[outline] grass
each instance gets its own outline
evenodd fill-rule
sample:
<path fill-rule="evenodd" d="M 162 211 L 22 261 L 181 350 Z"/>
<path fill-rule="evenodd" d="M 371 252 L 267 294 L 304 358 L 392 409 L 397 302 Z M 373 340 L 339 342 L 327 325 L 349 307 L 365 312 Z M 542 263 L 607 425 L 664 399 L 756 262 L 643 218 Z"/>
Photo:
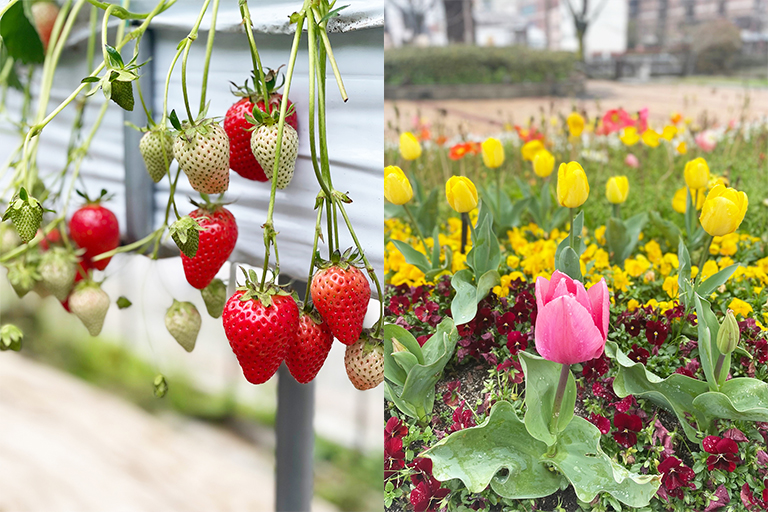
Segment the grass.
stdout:
<path fill-rule="evenodd" d="M 152 413 L 171 412 L 226 427 L 234 422 L 275 426 L 275 411 L 256 407 L 238 400 L 230 393 L 210 393 L 199 390 L 188 375 L 177 373 L 166 375 L 170 390 L 162 400 L 153 396 L 153 380 L 157 373 L 155 366 L 136 355 L 122 344 L 86 336 L 82 337 L 68 329 L 57 328 L 52 321 L 43 319 L 41 315 L 31 315 L 23 308 L 3 311 L 3 323 L 14 323 L 26 333 L 21 354 L 63 370 L 112 393 Z M 377 510 L 382 506 L 383 453 L 362 453 L 317 436 L 315 443 L 315 493 L 344 511 Z"/>
<path fill-rule="evenodd" d="M 764 201 L 768 200 L 768 126 L 752 134 L 749 140 L 740 135 L 731 142 L 722 141 L 710 154 L 698 154 L 693 149 L 686 155 L 670 155 L 663 143 L 657 148 L 646 147 L 639 143 L 630 149 L 624 146 L 612 148 L 605 144 L 599 144 L 591 149 L 607 152 L 608 162 L 602 163 L 575 156 L 587 172 L 590 188 L 589 200 L 583 205 L 586 227 L 593 229 L 604 224 L 611 215 L 612 206 L 605 197 L 605 187 L 609 177 L 617 175 L 629 176 L 630 192 L 626 203 L 622 205 L 622 214 L 625 218 L 639 212 L 656 210 L 664 219 L 671 220 L 683 228 L 684 216 L 674 211 L 671 202 L 674 192 L 684 185 L 683 171 L 686 161 L 702 155 L 707 161 L 713 174 L 728 176 L 731 186 L 747 193 L 750 202 L 749 208 L 740 230 L 768 240 L 768 206 Z M 387 151 L 385 162 L 399 165 L 427 191 L 433 188 L 444 189 L 445 182 L 450 175 L 466 175 L 478 185 L 494 187 L 498 179 L 497 171 L 501 172 L 502 189 L 514 199 L 523 197 L 516 180 L 527 182 L 538 190 L 542 182 L 532 171 L 531 164 L 522 160 L 519 147 L 507 143 L 505 147 L 506 161 L 499 170 L 490 170 L 484 167 L 480 156 L 470 156 L 458 161 L 452 161 L 440 153 L 441 149 L 425 149 L 421 157 L 413 162 L 404 162 L 395 149 Z M 569 151 L 553 150 L 557 164 L 554 172 L 549 178 L 551 189 L 555 192 L 558 163 L 571 160 Z M 624 159 L 630 151 L 637 156 L 641 164 L 639 169 L 632 169 L 624 164 Z M 454 214 L 445 201 L 440 200 L 440 219 Z M 387 212 L 397 213 L 389 204 Z M 524 215 L 522 221 L 531 220 Z"/>

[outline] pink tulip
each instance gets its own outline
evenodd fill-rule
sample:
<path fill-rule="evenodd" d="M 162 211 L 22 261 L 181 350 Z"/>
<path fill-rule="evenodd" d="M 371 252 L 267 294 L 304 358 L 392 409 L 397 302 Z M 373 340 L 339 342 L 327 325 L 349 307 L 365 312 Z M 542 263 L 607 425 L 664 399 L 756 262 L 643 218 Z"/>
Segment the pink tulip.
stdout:
<path fill-rule="evenodd" d="M 626 156 L 624 163 L 628 166 L 632 168 L 638 168 L 639 166 L 639 160 L 634 154 L 630 153 Z"/>
<path fill-rule="evenodd" d="M 698 134 L 695 138 L 696 143 L 703 151 L 708 152 L 712 151 L 716 147 L 717 141 L 715 134 L 712 130 L 704 130 Z"/>
<path fill-rule="evenodd" d="M 611 133 L 619 131 L 626 127 L 634 124 L 634 122 L 629 114 L 623 109 L 613 109 L 606 112 L 602 120 L 602 124 L 606 133 Z"/>
<path fill-rule="evenodd" d="M 538 353 L 545 359 L 567 365 L 588 361 L 602 355 L 608 330 L 610 301 L 608 289 L 604 278 L 587 291 L 582 283 L 573 279 L 559 271 L 554 271 L 550 281 L 542 277 L 537 278 L 535 288 L 538 310 L 535 328 L 535 343 Z"/>

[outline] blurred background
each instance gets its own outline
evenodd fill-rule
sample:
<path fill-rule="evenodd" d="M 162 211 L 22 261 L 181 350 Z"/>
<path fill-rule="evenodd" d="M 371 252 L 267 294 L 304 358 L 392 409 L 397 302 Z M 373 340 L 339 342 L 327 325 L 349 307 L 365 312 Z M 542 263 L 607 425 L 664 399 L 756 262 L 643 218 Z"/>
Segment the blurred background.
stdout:
<path fill-rule="evenodd" d="M 295 383 L 284 367 L 270 382 L 256 387 L 246 382 L 225 338 L 221 321 L 208 316 L 199 292 L 186 283 L 177 249 L 167 240 L 169 257 L 154 261 L 142 256 L 116 256 L 104 272 L 95 272 L 112 301 L 101 336 L 92 339 L 78 319 L 66 313 L 54 296 L 43 299 L 32 292 L 19 301 L 0 268 L 0 322 L 16 324 L 26 333 L 21 353 L 3 352 L 0 358 L 0 511 L 275 510 L 276 427 L 279 383 L 292 384 L 314 399 L 314 451 L 308 455 L 314 464 L 313 510 L 377 510 L 382 508 L 382 387 L 365 392 L 355 390 L 344 370 L 344 347 L 337 341 L 315 383 L 303 387 Z M 350 99 L 342 103 L 330 66 L 328 70 L 328 139 L 332 169 L 338 186 L 355 200 L 347 209 L 369 258 L 381 276 L 382 262 L 383 2 L 355 1 L 331 25 L 331 40 Z M 115 196 L 106 206 L 118 215 L 124 244 L 140 238 L 162 224 L 169 184 L 149 182 L 136 146 L 141 135 L 125 125 L 126 120 L 142 126 L 144 122 L 111 103 L 82 169 L 78 188 L 95 197 L 103 187 Z M 299 159 L 294 179 L 287 189 L 278 192 L 275 219 L 283 273 L 300 291 L 308 269 L 314 231 L 314 199 L 319 190 L 308 153 L 308 72 L 305 34 L 299 53 L 290 96 L 299 114 Z M 208 87 L 209 115 L 220 118 L 237 99 L 229 91 L 250 76 L 251 60 L 236 0 L 221 2 Z M 166 73 L 179 42 L 187 36 L 203 0 L 184 0 L 156 18 L 142 43 L 142 90 L 154 113 L 161 112 Z M 268 184 L 249 181 L 232 172 L 227 199 L 240 227 L 237 248 L 218 276 L 230 283 L 238 264 L 262 265 L 263 251 L 262 229 L 269 197 Z M 250 1 L 256 41 L 264 65 L 275 69 L 287 63 L 293 35 L 287 17 L 303 5 L 299 0 Z M 85 59 L 90 3 L 85 3 L 56 74 L 49 111 L 70 94 L 87 74 Z M 67 166 L 67 151 L 76 113 L 72 104 L 42 132 L 38 161 L 43 178 L 52 179 Z M 173 299 L 194 302 L 204 319 L 194 352 L 187 354 L 165 330 L 164 316 Z M 0 161 L 5 161 L 20 139 L 17 121 L 24 95 L 5 86 L 0 111 Z M 209 18 L 207 14 L 189 57 L 190 102 L 198 102 Z M 105 100 L 99 91 L 85 105 L 83 125 L 87 134 Z M 179 62 L 171 78 L 169 108 L 183 111 Z M 182 177 L 177 202 L 182 215 L 195 208 L 185 198 L 197 196 Z M 37 95 L 40 67 L 16 65 L 20 77 L 31 76 L 33 100 Z M 302 494 L 306 479 L 296 474 L 282 484 L 284 494 Z M 170 389 L 162 400 L 153 396 L 153 379 L 164 373 Z M 135 0 L 129 3 L 134 13 L 153 10 L 154 0 Z M 123 295 L 134 304 L 121 311 L 113 303 Z M 108 40 L 113 41 L 117 20 L 112 21 Z M 134 44 L 128 44 L 122 54 L 130 59 Z M 6 187 L 9 176 L 0 171 L 0 185 Z M 283 438 L 284 445 L 302 441 Z M 74 200 L 70 212 L 80 205 Z"/>
<path fill-rule="evenodd" d="M 570 111 L 572 107 L 596 116 L 611 108 L 623 108 L 631 113 L 648 106 L 651 120 L 660 123 L 676 110 L 708 126 L 742 117 L 753 119 L 768 112 L 768 97 L 763 93 L 768 83 L 768 3 L 764 0 L 386 0 L 386 117 L 389 139 L 400 130 L 412 129 L 416 118 L 430 119 L 434 133 L 437 123 L 445 123 L 446 137 L 460 133 L 492 134 L 514 125 L 524 125 L 541 112 Z"/>

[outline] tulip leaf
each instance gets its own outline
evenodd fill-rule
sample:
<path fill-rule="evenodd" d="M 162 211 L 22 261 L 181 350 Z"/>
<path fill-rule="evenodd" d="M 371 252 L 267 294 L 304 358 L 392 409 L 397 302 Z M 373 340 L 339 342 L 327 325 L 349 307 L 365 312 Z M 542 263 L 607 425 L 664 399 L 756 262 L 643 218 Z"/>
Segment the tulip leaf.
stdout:
<path fill-rule="evenodd" d="M 475 317 L 477 310 L 476 289 L 472 281 L 472 271 L 469 269 L 462 269 L 454 274 L 451 280 L 451 284 L 456 293 L 451 303 L 451 309 L 452 317 L 456 325 L 461 325 L 470 321 Z"/>
<path fill-rule="evenodd" d="M 409 352 L 393 352 L 392 357 L 400 368 L 407 374 L 411 369 L 414 366 L 419 363 L 415 355 Z"/>
<path fill-rule="evenodd" d="M 717 362 L 721 354 L 716 342 L 719 329 L 719 323 L 711 309 L 709 302 L 702 298 L 697 293 L 694 298 L 698 321 L 697 325 L 698 335 L 699 358 L 706 378 L 709 385 L 710 391 L 717 391 L 720 385 L 724 382 L 730 368 L 730 354 L 726 355 L 721 370 L 720 375 L 715 375 L 714 373 Z"/>
<path fill-rule="evenodd" d="M 709 390 L 707 383 L 679 374 L 675 373 L 664 379 L 647 370 L 644 365 L 631 360 L 620 350 L 615 342 L 608 341 L 605 350 L 607 356 L 613 359 L 619 364 L 618 373 L 614 380 L 613 387 L 618 397 L 623 398 L 629 395 L 647 399 L 675 414 L 683 428 L 688 439 L 695 443 L 699 442 L 696 435 L 697 429 L 688 422 L 695 419 L 699 429 L 707 429 L 710 425 L 713 417 L 693 406 L 693 399 Z"/>
<path fill-rule="evenodd" d="M 581 281 L 582 279 L 580 260 L 576 252 L 572 247 L 568 246 L 561 251 L 557 261 L 556 268 L 570 277 L 575 280 Z"/>
<path fill-rule="evenodd" d="M 385 379 L 384 388 L 385 399 L 386 399 L 394 403 L 398 410 L 410 417 L 417 418 L 418 414 L 414 407 L 406 402 L 400 399 L 400 395 L 402 392 L 402 387 L 392 385 L 387 381 Z"/>
<path fill-rule="evenodd" d="M 401 253 L 404 256 L 407 263 L 415 266 L 425 274 L 433 268 L 425 255 L 408 244 L 399 240 L 391 240 L 395 246 Z"/>
<path fill-rule="evenodd" d="M 438 324 L 436 332 L 427 340 L 421 348 L 424 356 L 423 364 L 427 365 L 431 365 L 439 361 L 444 355 L 445 348 L 444 337 L 448 336 L 449 345 L 452 343 L 454 347 L 458 340 L 458 332 L 451 318 L 447 317 Z"/>
<path fill-rule="evenodd" d="M 440 252 L 439 233 L 439 227 L 435 225 L 432 235 L 433 244 L 431 258 L 431 267 L 433 270 L 440 267 L 440 258 L 441 250 Z"/>
<path fill-rule="evenodd" d="M 444 438 L 422 454 L 433 461 L 433 475 L 440 481 L 460 479 L 471 493 L 481 492 L 490 484 L 494 492 L 508 499 L 528 499 L 548 496 L 565 486 L 565 480 L 560 474 L 551 471 L 547 465 L 538 459 L 547 449 L 545 444 L 530 436 L 523 423 L 518 417 L 512 404 L 506 401 L 498 401 L 492 408 L 488 417 L 482 424 L 456 432 Z M 498 474 L 503 468 L 507 470 L 505 475 Z"/>
<path fill-rule="evenodd" d="M 692 305 L 693 297 L 693 288 L 691 282 L 691 261 L 689 252 L 684 242 L 682 237 L 680 237 L 678 247 L 678 257 L 679 261 L 678 274 L 678 279 L 679 295 L 683 303 L 690 307 Z"/>
<path fill-rule="evenodd" d="M 726 283 L 739 266 L 737 263 L 724 268 L 708 278 L 697 287 L 697 293 L 703 297 L 707 297 L 719 287 Z"/>
<path fill-rule="evenodd" d="M 576 416 L 559 436 L 554 457 L 550 458 L 542 457 L 552 463 L 572 484 L 579 500 L 590 503 L 599 493 L 606 492 L 622 503 L 631 507 L 645 507 L 656 494 L 661 482 L 661 475 L 644 475 L 633 473 L 614 461 L 603 452 L 600 445 L 601 434 L 597 427 L 584 418 Z"/>
<path fill-rule="evenodd" d="M 713 416 L 738 421 L 751 421 L 768 422 L 768 384 L 759 380 L 750 378 L 734 378 L 723 383 L 719 392 L 708 392 L 698 396 L 693 403 L 697 408 L 706 411 Z"/>
<path fill-rule="evenodd" d="M 485 202 L 481 202 L 478 216 L 477 225 L 472 232 L 472 240 L 473 246 L 467 255 L 466 261 L 467 266 L 471 268 L 476 279 L 483 275 L 490 270 L 498 270 L 499 265 L 501 258 L 501 254 L 498 239 L 493 231 L 493 217 L 488 207 Z"/>
<path fill-rule="evenodd" d="M 569 371 L 567 383 L 561 406 L 561 411 L 557 424 L 557 432 L 550 432 L 550 425 L 553 415 L 553 409 L 556 391 L 558 387 L 562 364 L 550 361 L 526 352 L 520 352 L 520 362 L 525 376 L 526 402 L 527 408 L 524 419 L 526 428 L 531 436 L 550 446 L 556 444 L 558 432 L 563 432 L 573 417 L 576 398 L 576 387 L 574 377 Z"/>
<path fill-rule="evenodd" d="M 611 260 L 614 265 L 622 265 L 624 260 L 623 256 L 625 247 L 629 244 L 629 237 L 626 226 L 622 220 L 611 216 L 606 223 L 605 237 Z"/>
<path fill-rule="evenodd" d="M 677 243 L 682 234 L 679 227 L 671 221 L 664 219 L 655 211 L 650 211 L 650 219 L 652 223 L 661 233 L 665 239 L 669 247 L 674 247 Z"/>
<path fill-rule="evenodd" d="M 427 196 L 416 209 L 414 216 L 422 233 L 431 233 L 437 225 L 438 213 L 438 190 L 434 187 Z"/>
<path fill-rule="evenodd" d="M 500 273 L 496 270 L 489 270 L 479 278 L 476 290 L 476 303 L 478 303 L 485 298 L 493 287 L 500 284 Z"/>
<path fill-rule="evenodd" d="M 623 265 L 623 261 L 630 258 L 640 240 L 639 236 L 648 221 L 648 214 L 644 212 L 635 215 L 625 220 L 624 223 L 628 240 L 627 244 L 623 248 L 623 253 L 620 257 L 620 261 Z"/>
<path fill-rule="evenodd" d="M 398 325 L 394 324 L 384 324 L 383 332 L 385 347 L 385 354 L 394 352 L 394 349 L 390 350 L 393 346 L 393 339 L 405 347 L 407 351 L 415 355 L 420 364 L 424 364 L 424 356 L 422 350 L 422 348 L 414 337 L 409 331 Z"/>

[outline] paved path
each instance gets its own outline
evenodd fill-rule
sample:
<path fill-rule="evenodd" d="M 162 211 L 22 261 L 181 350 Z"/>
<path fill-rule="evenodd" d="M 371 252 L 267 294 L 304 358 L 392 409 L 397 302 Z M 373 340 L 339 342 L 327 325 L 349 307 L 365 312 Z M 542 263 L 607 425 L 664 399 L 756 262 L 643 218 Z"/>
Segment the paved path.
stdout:
<path fill-rule="evenodd" d="M 591 116 L 613 108 L 622 107 L 631 112 L 649 106 L 652 125 L 667 122 L 671 111 L 679 111 L 684 115 L 697 119 L 706 114 L 709 119 L 715 119 L 722 123 L 741 116 L 743 110 L 748 120 L 768 115 L 768 89 L 749 89 L 736 85 L 701 85 L 671 81 L 644 83 L 634 83 L 603 81 L 589 81 L 587 87 L 587 98 L 566 98 L 546 97 L 493 100 L 387 101 L 385 105 L 385 117 L 388 139 L 393 140 L 397 125 L 402 130 L 412 129 L 413 118 L 419 115 L 432 123 L 433 136 L 437 136 L 442 124 L 448 137 L 460 134 L 470 134 L 478 136 L 487 136 L 503 131 L 505 124 L 525 124 L 532 116 L 539 120 L 542 107 L 546 115 L 570 112 L 573 106 L 586 110 Z"/>
<path fill-rule="evenodd" d="M 84 512 L 183 511 L 187 512 L 268 511 L 274 508 L 273 462 L 269 449 L 260 449 L 227 432 L 204 424 L 175 417 L 159 418 L 75 378 L 12 353 L 0 353 L 0 512 Z M 312 509 L 324 512 L 334 510 L 326 502 L 315 501 Z"/>

